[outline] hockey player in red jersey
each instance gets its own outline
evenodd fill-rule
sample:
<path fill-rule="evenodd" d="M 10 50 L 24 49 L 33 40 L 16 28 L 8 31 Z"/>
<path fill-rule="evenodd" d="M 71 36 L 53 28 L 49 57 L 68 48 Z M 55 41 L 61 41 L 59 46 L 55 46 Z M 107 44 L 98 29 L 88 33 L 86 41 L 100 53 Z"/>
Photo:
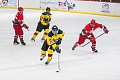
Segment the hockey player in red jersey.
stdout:
<path fill-rule="evenodd" d="M 92 46 L 91 47 L 93 52 L 98 52 L 98 50 L 96 48 L 96 40 L 93 33 L 92 32 L 98 28 L 104 29 L 103 30 L 105 34 L 106 32 L 106 35 L 109 31 L 104 25 L 97 23 L 93 18 L 89 24 L 88 24 L 83 28 L 81 33 L 80 33 L 78 41 L 76 42 L 72 48 L 73 51 L 77 46 L 78 46 L 82 44 L 83 44 L 86 39 L 89 39 L 92 44 Z"/>
<path fill-rule="evenodd" d="M 22 29 L 23 27 L 27 29 L 30 28 L 24 23 L 24 19 L 23 12 L 24 11 L 22 7 L 19 7 L 18 10 L 17 14 L 15 15 L 15 19 L 11 22 L 13 22 L 13 27 L 15 31 L 14 40 L 13 44 L 19 44 L 18 40 L 18 36 L 22 45 L 26 45 L 26 44 L 23 39 L 23 30 Z"/>

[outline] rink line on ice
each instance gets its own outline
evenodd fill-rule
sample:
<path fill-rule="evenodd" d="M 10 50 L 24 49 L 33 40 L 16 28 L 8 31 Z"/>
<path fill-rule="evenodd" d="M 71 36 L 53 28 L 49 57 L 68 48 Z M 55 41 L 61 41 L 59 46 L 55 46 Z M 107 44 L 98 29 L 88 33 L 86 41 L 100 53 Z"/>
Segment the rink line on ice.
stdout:
<path fill-rule="evenodd" d="M 25 64 L 29 66 L 21 66 L 15 67 L 5 68 L 1 68 L 0 71 L 10 70 L 19 69 L 26 68 L 40 66 L 38 67 L 42 66 L 40 65 L 45 66 L 45 64 L 39 64 L 31 65 Z M 91 58 L 86 58 L 84 59 L 80 59 L 70 60 L 62 61 L 59 63 L 64 63 L 75 62 L 76 60 L 76 62 L 80 60 L 83 60 L 81 61 L 86 60 L 93 59 Z M 52 62 L 48 65 L 46 66 L 58 64 L 58 62 L 53 62 L 52 64 Z"/>

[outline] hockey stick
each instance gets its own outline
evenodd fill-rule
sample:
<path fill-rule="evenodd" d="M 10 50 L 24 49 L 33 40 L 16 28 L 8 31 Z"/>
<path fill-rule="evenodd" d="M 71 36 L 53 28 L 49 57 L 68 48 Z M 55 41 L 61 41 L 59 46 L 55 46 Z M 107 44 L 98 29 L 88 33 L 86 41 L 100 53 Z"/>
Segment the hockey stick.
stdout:
<path fill-rule="evenodd" d="M 29 31 L 28 27 L 27 30 Z"/>
<path fill-rule="evenodd" d="M 58 53 L 58 69 L 60 72 L 60 53 Z"/>
<path fill-rule="evenodd" d="M 55 72 L 59 72 L 60 70 L 60 53 L 58 53 L 58 70 Z"/>
<path fill-rule="evenodd" d="M 103 33 L 101 34 L 94 39 L 96 39 L 105 34 L 106 33 Z M 80 47 L 83 47 L 90 43 L 90 41 L 85 44 Z"/>

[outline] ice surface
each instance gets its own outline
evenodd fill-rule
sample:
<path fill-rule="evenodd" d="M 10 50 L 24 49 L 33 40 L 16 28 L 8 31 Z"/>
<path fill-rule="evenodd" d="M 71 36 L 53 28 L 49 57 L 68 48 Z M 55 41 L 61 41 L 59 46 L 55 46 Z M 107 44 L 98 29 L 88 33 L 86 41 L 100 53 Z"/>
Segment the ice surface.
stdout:
<path fill-rule="evenodd" d="M 62 52 L 60 56 L 60 63 L 61 71 L 58 73 L 56 73 L 56 70 L 58 70 L 57 59 L 58 59 L 57 55 L 58 55 L 55 51 L 53 58 L 51 62 L 48 66 L 43 65 L 47 59 L 47 57 L 42 61 L 39 60 L 40 56 L 40 50 L 43 43 L 40 40 L 43 33 L 42 31 L 37 37 L 35 42 L 31 42 L 30 40 L 32 36 L 35 31 L 39 18 L 40 14 L 44 11 L 26 10 L 24 12 L 25 23 L 30 27 L 30 31 L 27 31 L 27 30 L 23 28 L 24 32 L 24 39 L 27 45 L 25 46 L 17 45 L 13 45 L 14 30 L 12 26 L 12 21 L 14 18 L 17 11 L 18 10 L 5 10 L 1 9 L 0 12 L 0 80 L 120 80 L 120 18 L 107 17 L 103 16 L 98 16 L 81 14 L 71 13 L 63 12 L 65 13 L 59 12 L 51 12 L 53 16 L 52 19 L 50 27 L 51 30 L 52 25 L 56 24 L 57 26 L 65 32 L 65 35 L 63 39 L 62 43 L 60 47 L 62 50 Z M 79 33 L 80 33 L 82 28 L 88 23 L 89 23 L 91 19 L 95 19 L 98 22 L 103 24 L 110 30 L 109 34 L 106 34 L 102 36 L 97 39 L 97 48 L 99 52 L 97 53 L 93 53 L 90 48 L 91 44 L 89 44 L 84 47 L 77 47 L 74 52 L 71 49 L 74 44 L 78 39 Z M 97 36 L 102 33 L 104 31 L 100 29 L 96 29 L 98 30 L 94 31 L 95 36 Z M 88 42 L 87 39 L 85 43 Z"/>

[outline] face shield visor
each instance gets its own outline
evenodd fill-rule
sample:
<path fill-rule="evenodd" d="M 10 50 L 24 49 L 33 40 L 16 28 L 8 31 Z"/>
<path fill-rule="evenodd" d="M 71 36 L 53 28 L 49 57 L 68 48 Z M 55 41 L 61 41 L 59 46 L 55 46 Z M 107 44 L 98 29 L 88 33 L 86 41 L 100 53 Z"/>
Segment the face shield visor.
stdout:
<path fill-rule="evenodd" d="M 56 35 L 58 34 L 58 30 L 52 30 L 52 32 L 55 36 Z"/>

